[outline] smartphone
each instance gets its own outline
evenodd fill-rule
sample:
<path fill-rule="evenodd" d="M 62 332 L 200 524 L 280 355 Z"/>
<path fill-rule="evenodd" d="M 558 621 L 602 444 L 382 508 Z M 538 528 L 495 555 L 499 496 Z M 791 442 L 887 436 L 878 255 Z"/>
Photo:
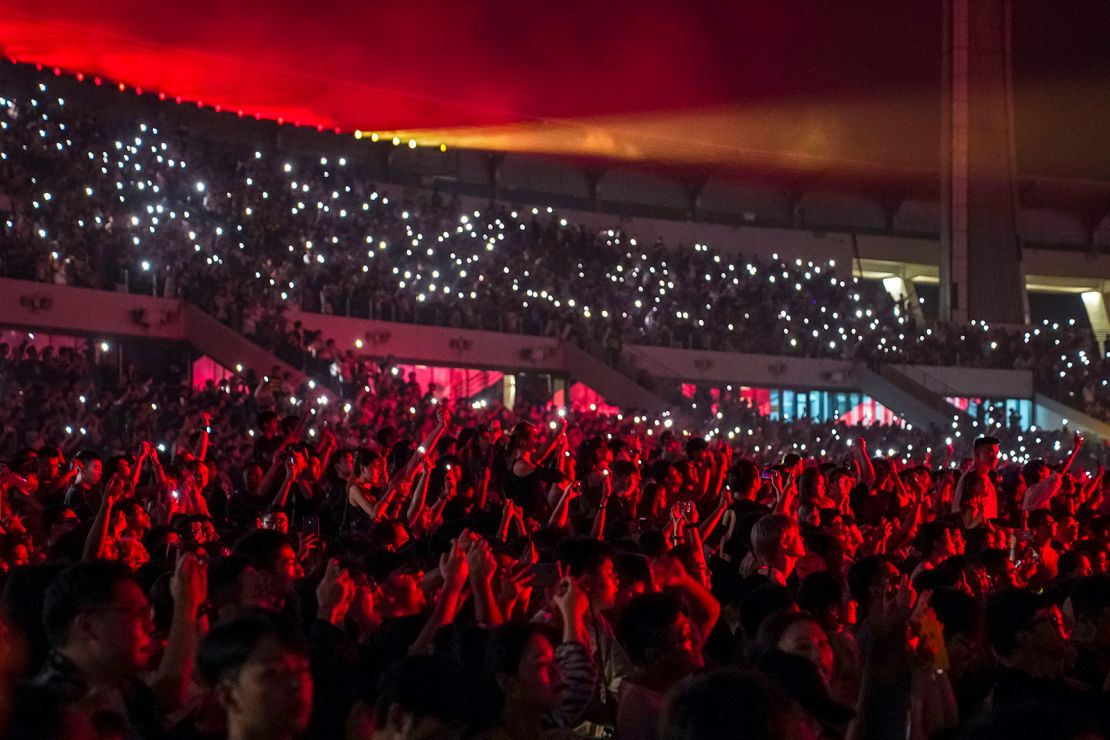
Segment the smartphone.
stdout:
<path fill-rule="evenodd" d="M 303 532 L 306 534 L 314 534 L 318 539 L 320 534 L 320 522 L 318 516 L 305 516 L 303 519 Z"/>
<path fill-rule="evenodd" d="M 763 470 L 760 474 L 760 480 L 771 480 L 772 476 L 772 471 L 768 470 Z"/>

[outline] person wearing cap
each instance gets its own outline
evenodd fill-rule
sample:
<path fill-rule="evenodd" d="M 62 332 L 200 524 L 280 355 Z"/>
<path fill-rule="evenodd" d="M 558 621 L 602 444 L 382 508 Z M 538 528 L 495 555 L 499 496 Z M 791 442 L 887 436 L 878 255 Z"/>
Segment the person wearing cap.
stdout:
<path fill-rule="evenodd" d="M 1071 453 L 1059 471 L 1053 471 L 1043 459 L 1032 460 L 1023 467 L 1022 474 L 1027 486 L 1023 501 L 1022 510 L 1026 512 L 1049 508 L 1050 501 L 1060 491 L 1063 481 L 1082 446 L 1083 440 L 1080 434 L 1076 433 Z"/>

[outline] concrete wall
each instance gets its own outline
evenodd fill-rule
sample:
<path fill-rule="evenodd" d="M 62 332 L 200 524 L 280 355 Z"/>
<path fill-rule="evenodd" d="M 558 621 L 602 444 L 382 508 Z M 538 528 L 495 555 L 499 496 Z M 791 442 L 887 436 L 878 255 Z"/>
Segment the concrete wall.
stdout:
<path fill-rule="evenodd" d="M 898 366 L 903 373 L 929 389 L 943 396 L 950 390 L 959 397 L 1011 398 L 1031 399 L 1034 393 L 1032 372 L 1025 370 L 1009 370 L 912 365 Z"/>
<path fill-rule="evenodd" d="M 106 336 L 139 337 L 179 340 L 184 339 L 184 322 L 178 301 L 166 299 L 7 279 L 0 279 L 0 325 L 31 328 L 77 334 L 101 334 Z"/>
<path fill-rule="evenodd" d="M 688 350 L 632 345 L 625 347 L 625 353 L 635 359 L 636 364 L 659 378 L 697 383 L 738 384 L 759 387 L 782 387 L 838 389 L 853 388 L 851 377 L 853 363 L 846 361 Z"/>
<path fill-rule="evenodd" d="M 375 356 L 393 356 L 399 359 L 427 364 L 462 367 L 509 369 L 561 373 L 564 365 L 559 341 L 555 339 L 484 331 L 404 324 L 289 311 L 289 320 L 301 320 L 306 328 L 322 331 L 324 336 L 335 340 L 341 350 L 356 348 L 359 340 L 363 342 L 362 351 Z"/>
<path fill-rule="evenodd" d="M 537 157 L 507 156 L 500 167 L 498 174 L 500 186 L 509 191 L 522 191 L 538 193 L 550 193 L 579 198 L 587 198 L 589 194 L 587 181 L 581 169 L 558 161 Z"/>
<path fill-rule="evenodd" d="M 673 179 L 627 169 L 608 170 L 599 182 L 599 198 L 606 201 L 614 201 L 658 208 L 686 209 L 689 199 L 686 190 L 682 184 Z"/>

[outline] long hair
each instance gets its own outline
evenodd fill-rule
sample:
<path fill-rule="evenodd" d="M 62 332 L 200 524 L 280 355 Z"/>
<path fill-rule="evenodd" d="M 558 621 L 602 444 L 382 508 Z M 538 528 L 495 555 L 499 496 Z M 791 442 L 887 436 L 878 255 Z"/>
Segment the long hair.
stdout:
<path fill-rule="evenodd" d="M 512 429 L 506 449 L 507 462 L 510 466 L 523 448 L 534 440 L 536 432 L 535 426 L 529 422 L 525 421 L 521 421 Z"/>
<path fill-rule="evenodd" d="M 560 642 L 557 631 L 550 625 L 538 623 L 511 623 L 500 626 L 490 633 L 486 642 L 483 660 L 482 675 L 483 694 L 478 715 L 478 728 L 487 727 L 494 722 L 503 710 L 506 697 L 498 681 L 499 676 L 510 676 L 516 674 L 525 651 L 533 636 L 542 636 L 555 646 Z"/>

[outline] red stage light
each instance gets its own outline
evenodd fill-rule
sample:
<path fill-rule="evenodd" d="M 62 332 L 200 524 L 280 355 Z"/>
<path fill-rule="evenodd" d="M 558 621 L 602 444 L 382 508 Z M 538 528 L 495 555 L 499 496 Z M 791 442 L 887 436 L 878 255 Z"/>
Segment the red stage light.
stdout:
<path fill-rule="evenodd" d="M 95 76 L 97 77 L 94 77 L 94 83 L 96 86 L 100 86 L 102 84 L 102 80 L 99 76 Z"/>

